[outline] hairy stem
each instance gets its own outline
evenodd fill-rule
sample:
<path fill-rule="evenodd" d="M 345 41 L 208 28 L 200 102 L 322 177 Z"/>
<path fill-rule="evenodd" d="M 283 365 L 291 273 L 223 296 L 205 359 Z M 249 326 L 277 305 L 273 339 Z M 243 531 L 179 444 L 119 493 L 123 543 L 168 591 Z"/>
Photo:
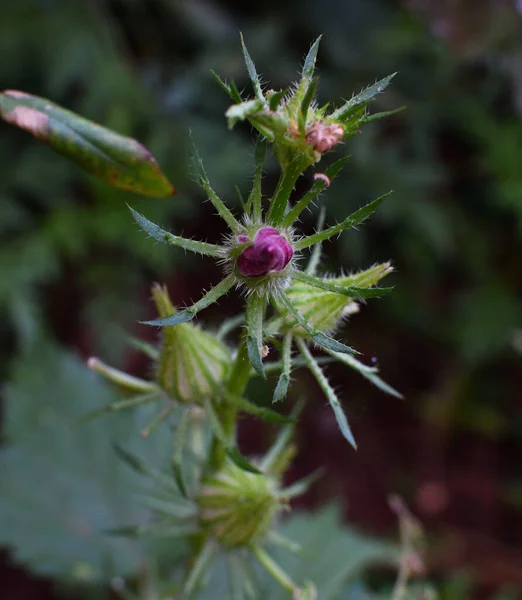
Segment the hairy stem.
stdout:
<path fill-rule="evenodd" d="M 226 385 L 227 392 L 238 397 L 243 395 L 250 379 L 251 368 L 249 360 L 246 339 L 248 333 L 246 329 L 239 347 L 237 354 L 231 370 L 230 376 Z M 237 417 L 237 409 L 231 402 L 224 402 L 216 409 L 227 438 L 232 439 L 235 435 L 235 428 Z M 210 467 L 215 470 L 219 469 L 224 463 L 226 458 L 226 449 L 218 439 L 214 438 L 212 446 L 210 462 Z"/>

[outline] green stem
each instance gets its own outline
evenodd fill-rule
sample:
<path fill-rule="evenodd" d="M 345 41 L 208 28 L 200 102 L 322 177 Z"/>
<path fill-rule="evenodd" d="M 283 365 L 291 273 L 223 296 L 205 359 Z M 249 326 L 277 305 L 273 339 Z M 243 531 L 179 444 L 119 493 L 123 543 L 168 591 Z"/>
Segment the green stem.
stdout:
<path fill-rule="evenodd" d="M 248 384 L 251 373 L 251 366 L 248 357 L 248 353 L 246 341 L 247 332 L 245 329 L 245 333 L 239 346 L 237 354 L 230 373 L 226 388 L 229 393 L 236 396 L 242 396 Z M 232 439 L 235 435 L 235 428 L 237 417 L 237 410 L 233 403 L 223 401 L 222 405 L 216 407 L 217 412 L 227 438 Z M 222 443 L 216 438 L 214 438 L 211 453 L 210 466 L 213 470 L 217 470 L 224 464 L 226 457 L 226 450 Z"/>
<path fill-rule="evenodd" d="M 268 221 L 274 225 L 280 224 L 283 220 L 290 197 L 298 178 L 304 170 L 302 161 L 295 161 L 283 168 L 277 186 L 270 204 L 270 208 L 268 214 Z"/>

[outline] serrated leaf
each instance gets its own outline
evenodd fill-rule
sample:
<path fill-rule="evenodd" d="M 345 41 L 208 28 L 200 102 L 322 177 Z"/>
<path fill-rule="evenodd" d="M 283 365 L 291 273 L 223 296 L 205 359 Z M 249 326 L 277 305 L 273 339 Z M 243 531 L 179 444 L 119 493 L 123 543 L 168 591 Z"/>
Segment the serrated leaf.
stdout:
<path fill-rule="evenodd" d="M 85 423 L 78 423 L 86 411 L 110 404 L 117 399 L 111 388 L 77 358 L 48 343 L 39 342 L 15 364 L 12 378 L 5 395 L 5 439 L 7 444 L 0 453 L 0 546 L 11 548 L 15 560 L 29 566 L 35 573 L 69 579 L 73 578 L 76 566 L 82 563 L 92 574 L 93 581 L 136 572 L 145 561 L 148 553 L 143 545 L 101 535 L 101 531 L 117 528 L 129 523 L 143 523 L 148 513 L 138 492 L 155 483 L 125 467 L 112 450 L 111 442 L 123 445 L 145 463 L 160 471 L 164 467 L 163 448 L 169 444 L 170 433 L 166 429 L 158 434 L 157 443 L 149 444 L 140 438 L 139 431 L 149 411 L 143 410 Z"/>
<path fill-rule="evenodd" d="M 46 99 L 15 90 L 6 90 L 0 94 L 0 117 L 8 123 L 25 130 L 60 154 L 64 155 L 92 175 L 112 186 L 144 195 L 160 197 L 172 196 L 176 191 L 161 171 L 156 161 L 148 150 L 134 139 L 120 135 L 59 106 Z"/>

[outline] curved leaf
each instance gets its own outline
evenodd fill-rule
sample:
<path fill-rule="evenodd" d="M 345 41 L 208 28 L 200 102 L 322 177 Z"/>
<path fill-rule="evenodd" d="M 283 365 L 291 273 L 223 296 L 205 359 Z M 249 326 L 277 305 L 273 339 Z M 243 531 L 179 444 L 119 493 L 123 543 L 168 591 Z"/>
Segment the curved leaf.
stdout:
<path fill-rule="evenodd" d="M 155 159 L 147 149 L 134 139 L 120 135 L 59 106 L 46 99 L 18 91 L 6 90 L 0 94 L 0 117 L 8 123 L 25 130 L 60 154 L 64 155 L 95 177 L 112 186 L 148 196 L 165 197 L 173 195 L 176 191 L 161 171 Z"/>

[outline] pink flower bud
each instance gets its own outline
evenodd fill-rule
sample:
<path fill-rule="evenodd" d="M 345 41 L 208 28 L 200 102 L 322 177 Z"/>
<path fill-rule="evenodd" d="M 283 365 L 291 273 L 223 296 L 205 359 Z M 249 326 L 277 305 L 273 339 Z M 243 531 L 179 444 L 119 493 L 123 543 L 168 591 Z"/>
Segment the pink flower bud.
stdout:
<path fill-rule="evenodd" d="M 341 141 L 344 135 L 344 129 L 340 123 L 333 123 L 327 124 L 321 120 L 312 124 L 306 132 L 306 142 L 312 146 L 314 150 L 322 154 L 331 150 Z"/>
<path fill-rule="evenodd" d="M 283 270 L 288 264 L 293 257 L 294 251 L 290 243 L 280 232 L 273 228 L 266 226 L 258 230 L 254 238 L 252 245 L 244 250 L 237 260 L 237 266 L 240 273 L 246 277 L 258 277 L 271 272 L 278 272 Z"/>

